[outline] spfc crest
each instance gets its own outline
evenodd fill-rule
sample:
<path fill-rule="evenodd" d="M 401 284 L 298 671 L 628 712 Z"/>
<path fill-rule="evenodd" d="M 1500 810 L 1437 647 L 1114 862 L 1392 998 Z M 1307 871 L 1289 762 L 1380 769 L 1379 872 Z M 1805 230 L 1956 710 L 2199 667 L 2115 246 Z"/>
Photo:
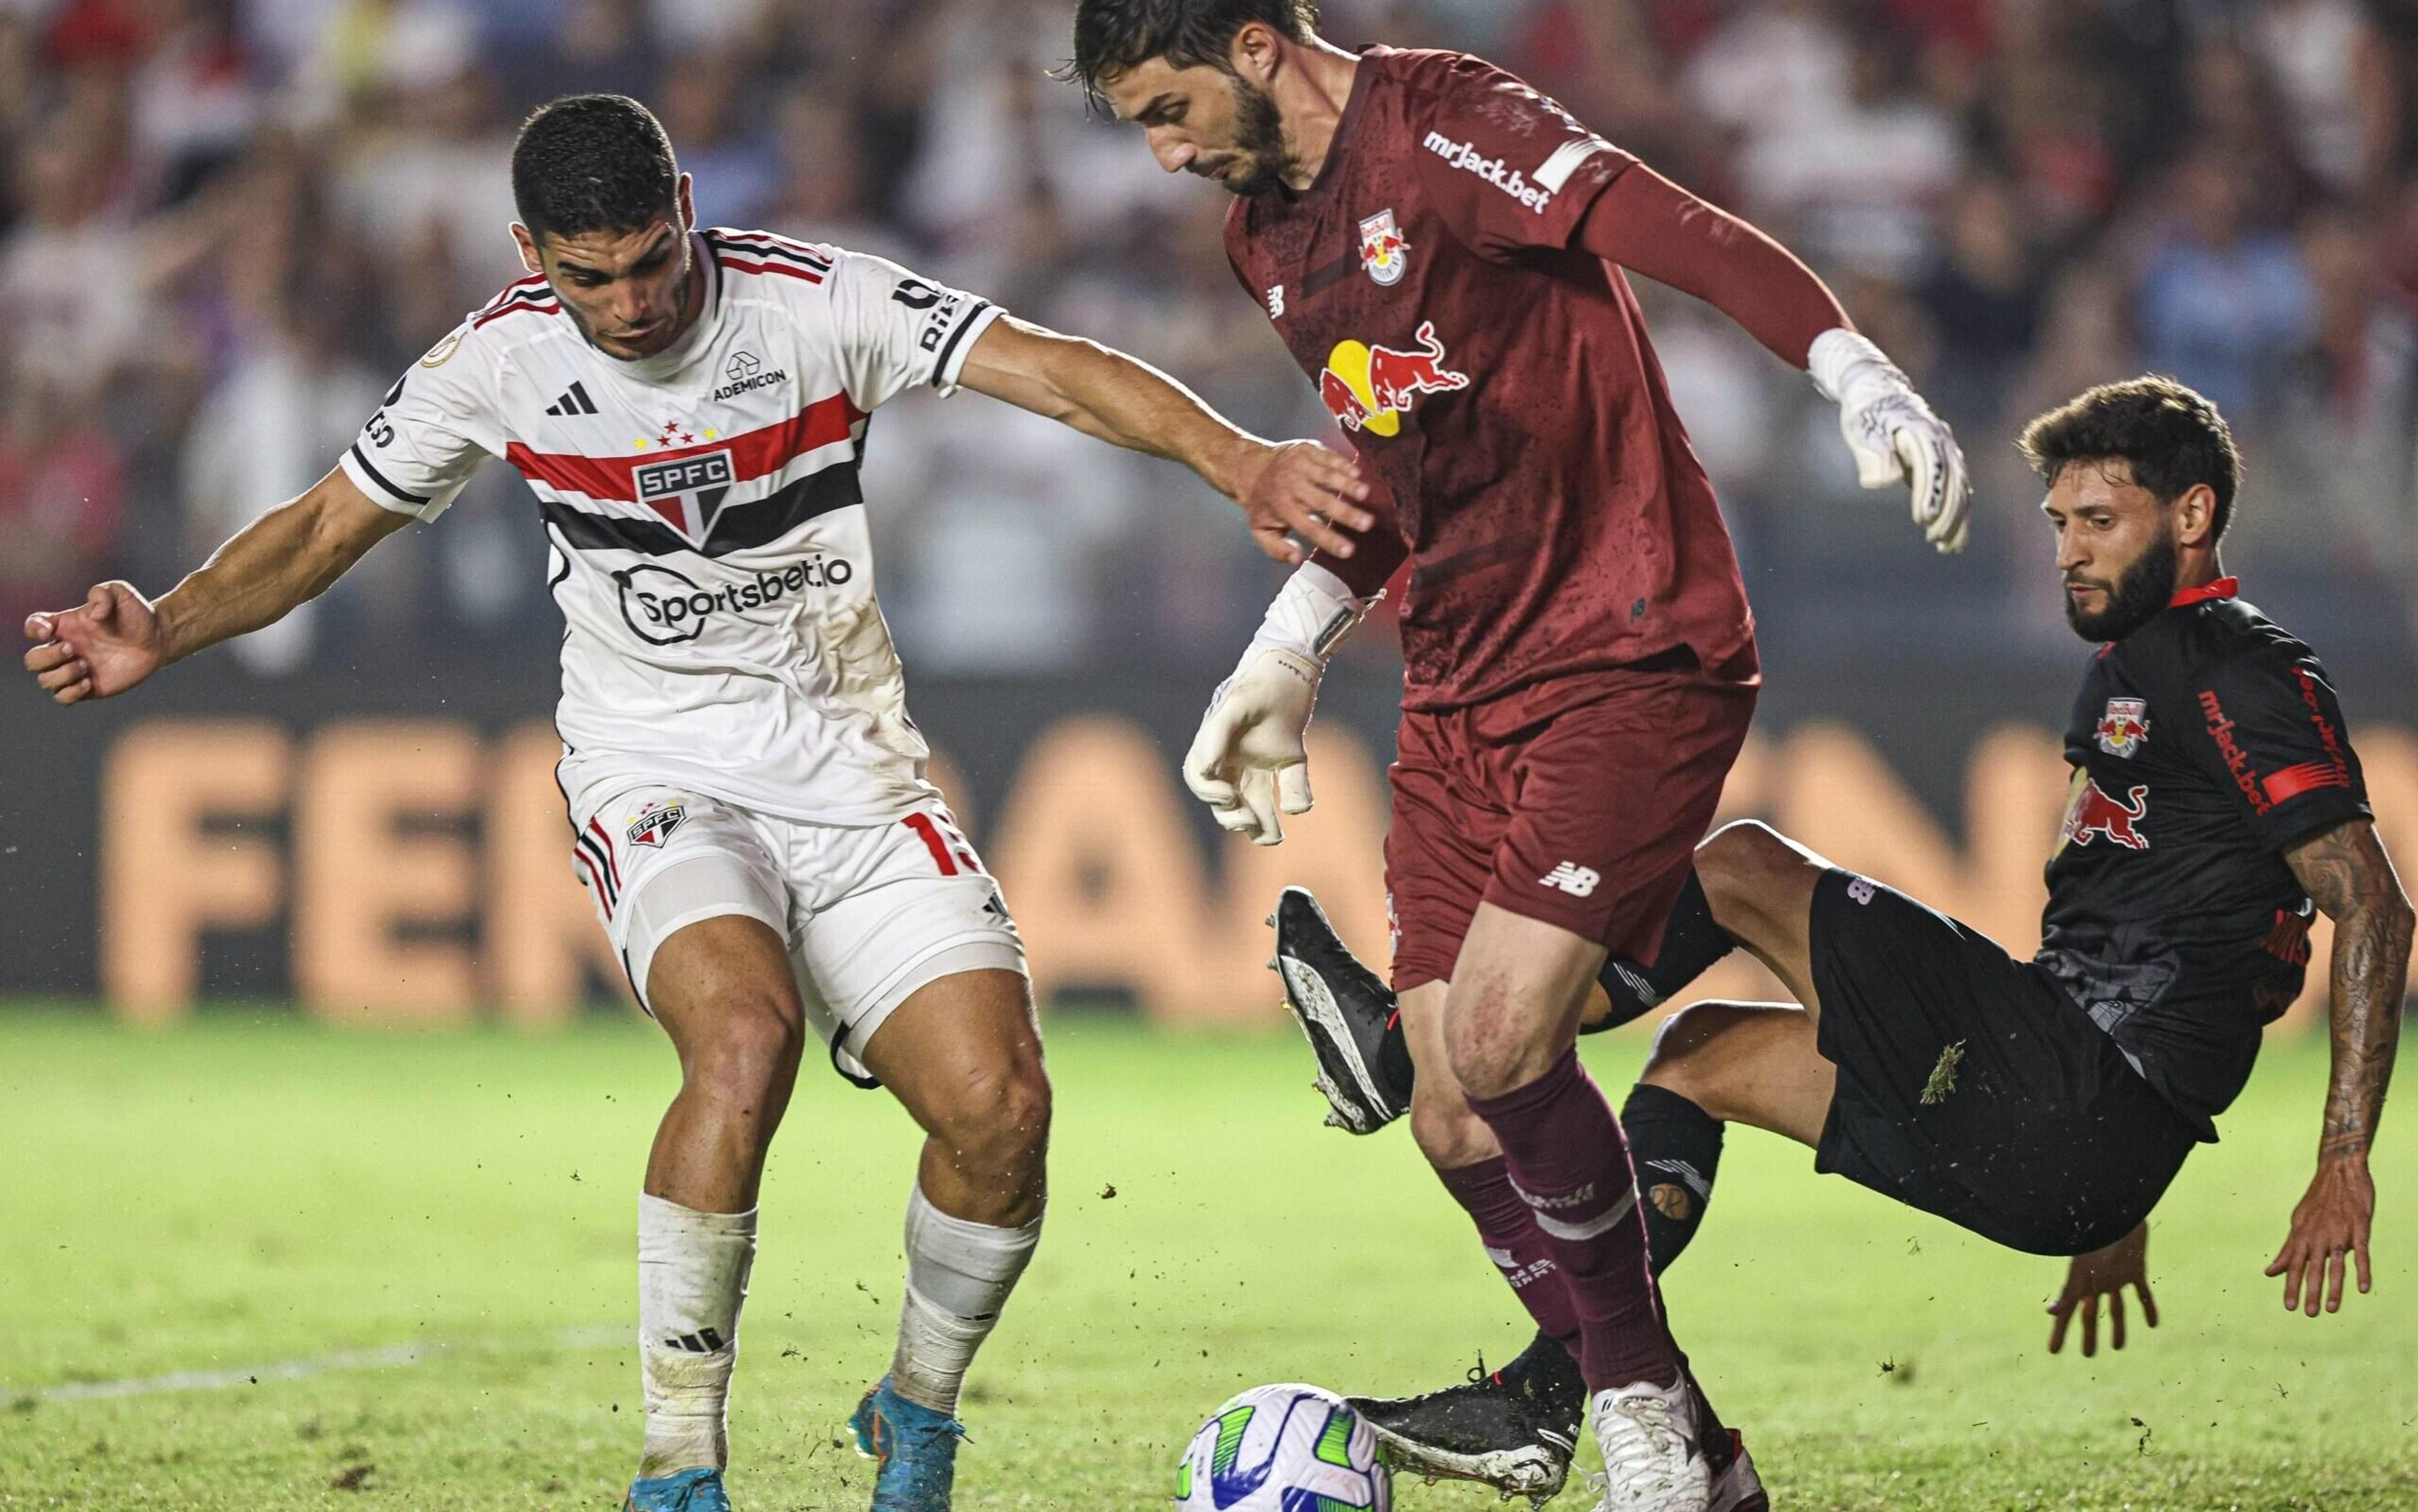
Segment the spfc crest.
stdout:
<path fill-rule="evenodd" d="M 626 835 L 631 846 L 661 848 L 685 818 L 684 802 L 674 800 L 650 802 L 627 825 Z"/>
<path fill-rule="evenodd" d="M 2137 698 L 2109 698 L 2096 728 L 2097 744 L 2104 753 L 2128 759 L 2135 756 L 2146 740 L 2150 730 L 2146 700 Z"/>
<path fill-rule="evenodd" d="M 1399 231 L 1394 210 L 1389 208 L 1358 221 L 1361 262 L 1370 278 L 1380 286 L 1390 286 L 1400 282 L 1407 269 L 1407 254 L 1411 246 Z"/>
<path fill-rule="evenodd" d="M 694 545 L 704 545 L 724 500 L 736 480 L 731 451 L 726 450 L 639 465 L 633 472 L 639 503 L 662 518 Z"/>

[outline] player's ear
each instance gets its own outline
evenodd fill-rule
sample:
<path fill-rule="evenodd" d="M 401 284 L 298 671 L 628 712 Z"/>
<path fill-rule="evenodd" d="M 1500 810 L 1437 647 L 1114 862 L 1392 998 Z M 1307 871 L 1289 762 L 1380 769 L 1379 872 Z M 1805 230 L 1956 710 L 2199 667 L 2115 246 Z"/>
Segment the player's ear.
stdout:
<path fill-rule="evenodd" d="M 1230 65 L 1237 76 L 1263 91 L 1268 87 L 1280 58 L 1280 38 L 1275 29 L 1262 22 L 1250 21 L 1237 30 L 1230 50 Z"/>
<path fill-rule="evenodd" d="M 693 198 L 693 180 L 690 174 L 684 171 L 679 176 L 677 193 L 677 207 L 680 222 L 679 228 L 683 235 L 696 227 L 696 221 Z"/>
<path fill-rule="evenodd" d="M 525 268 L 531 274 L 543 274 L 544 270 L 532 233 L 521 222 L 512 222 L 510 229 Z"/>
<path fill-rule="evenodd" d="M 2180 496 L 2173 506 L 2178 543 L 2184 546 L 2212 545 L 2215 512 L 2215 497 L 2212 488 L 2205 483 L 2195 483 Z"/>

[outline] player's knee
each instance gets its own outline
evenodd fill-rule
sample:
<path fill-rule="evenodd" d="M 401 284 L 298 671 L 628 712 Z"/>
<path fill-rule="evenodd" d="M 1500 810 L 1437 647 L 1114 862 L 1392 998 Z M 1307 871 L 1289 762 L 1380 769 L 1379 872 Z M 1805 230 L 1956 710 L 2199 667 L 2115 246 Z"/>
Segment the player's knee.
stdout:
<path fill-rule="evenodd" d="M 961 1168 L 1002 1174 L 1019 1172 L 1040 1160 L 1047 1149 L 1053 1107 L 1052 1091 L 1045 1069 L 1037 1059 L 1020 1058 L 1000 1063 L 971 1068 L 957 1080 L 938 1117 L 942 1136 Z"/>
<path fill-rule="evenodd" d="M 689 1083 L 708 1094 L 749 1106 L 793 1082 L 802 1058 L 806 1031 L 795 1004 L 769 996 L 747 995 L 721 1003 L 693 1043 L 686 1073 Z"/>
<path fill-rule="evenodd" d="M 1469 1096 L 1482 1098 L 1500 1096 L 1530 1082 L 1549 1068 L 1551 1057 L 1542 1057 L 1527 1021 L 1507 1000 L 1488 992 L 1456 998 L 1448 1010 L 1446 1030 L 1446 1051 L 1455 1078 Z"/>

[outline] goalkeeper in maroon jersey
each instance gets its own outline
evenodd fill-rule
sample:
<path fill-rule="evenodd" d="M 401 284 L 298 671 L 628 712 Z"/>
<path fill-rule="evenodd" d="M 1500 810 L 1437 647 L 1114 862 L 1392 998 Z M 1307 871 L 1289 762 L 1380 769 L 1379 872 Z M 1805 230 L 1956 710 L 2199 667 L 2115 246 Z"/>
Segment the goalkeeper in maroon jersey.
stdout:
<path fill-rule="evenodd" d="M 1606 954 L 1650 959 L 1749 724 L 1760 680 L 1751 612 L 1713 493 L 1676 416 L 1624 268 L 1711 301 L 1842 405 L 1843 429 L 1867 487 L 1910 484 L 1915 521 L 1943 552 L 1963 544 L 1968 489 L 1951 433 L 1805 267 L 1755 229 L 1681 191 L 1503 70 L 1465 54 L 1373 48 L 1355 56 L 1318 38 L 1309 0 L 1080 0 L 1071 70 L 1097 106 L 1143 128 L 1161 166 L 1214 178 L 1239 197 L 1227 219 L 1227 252 L 1393 506 L 1353 553 L 1305 563 L 1217 695 L 1186 763 L 1187 781 L 1227 828 L 1269 845 L 1311 798 L 1301 742 L 1324 660 L 1406 556 L 1412 572 L 1400 624 L 1407 669 L 1385 868 L 1399 934 L 1393 974 L 1418 1076 L 1414 1135 L 1543 1332 L 1561 1342 L 1476 1385 L 1457 1441 L 1370 1415 L 1400 1465 L 1549 1495 L 1566 1477 L 1574 1426 L 1535 1406 L 1581 1379 L 1607 1469 L 1604 1509 L 1750 1509 L 1767 1505 L 1751 1463 L 1694 1389 L 1654 1292 L 1629 1155 L 1610 1106 L 1575 1058 L 1577 1021 Z"/>

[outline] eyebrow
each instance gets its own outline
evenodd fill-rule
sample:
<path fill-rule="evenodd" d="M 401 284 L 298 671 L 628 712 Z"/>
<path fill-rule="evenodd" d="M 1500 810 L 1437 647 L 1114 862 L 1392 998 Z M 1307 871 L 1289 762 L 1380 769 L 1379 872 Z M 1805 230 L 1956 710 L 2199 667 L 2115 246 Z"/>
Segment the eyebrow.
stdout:
<path fill-rule="evenodd" d="M 1161 115 L 1175 99 L 1172 91 L 1163 91 L 1152 99 L 1142 109 L 1135 113 L 1129 119 L 1135 124 L 1150 125 L 1152 119 Z"/>
<path fill-rule="evenodd" d="M 667 225 L 646 250 L 632 260 L 631 267 L 635 267 L 655 259 L 666 251 L 671 230 Z M 582 263 L 558 258 L 559 266 L 563 272 L 600 277 L 610 277 L 603 269 Z"/>

